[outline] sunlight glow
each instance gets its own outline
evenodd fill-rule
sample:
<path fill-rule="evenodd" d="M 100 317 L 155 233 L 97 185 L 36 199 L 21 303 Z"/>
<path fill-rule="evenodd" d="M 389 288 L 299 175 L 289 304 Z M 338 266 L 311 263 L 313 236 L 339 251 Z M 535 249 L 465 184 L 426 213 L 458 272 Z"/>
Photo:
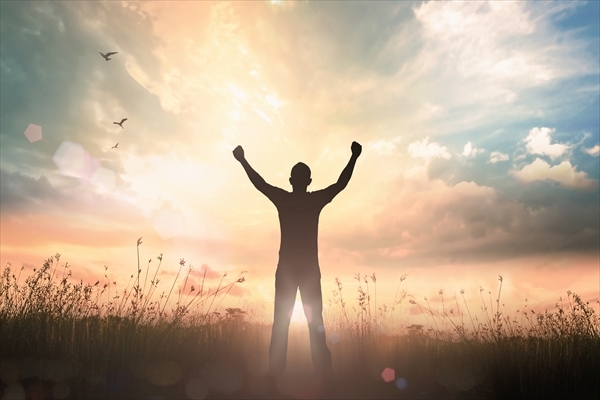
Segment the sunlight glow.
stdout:
<path fill-rule="evenodd" d="M 116 177 L 115 172 L 111 170 L 103 167 L 98 167 L 91 177 L 91 182 L 94 188 L 98 193 L 102 194 L 106 194 L 111 192 L 115 190 L 116 184 Z"/>
<path fill-rule="evenodd" d="M 265 98 L 265 99 L 271 106 L 277 110 L 279 109 L 282 103 L 274 96 L 272 95 L 267 95 Z"/>
<path fill-rule="evenodd" d="M 240 89 L 233 85 L 230 85 L 229 88 L 234 95 L 238 100 L 247 100 L 248 97 L 246 93 Z"/>
<path fill-rule="evenodd" d="M 271 293 L 268 292 L 265 288 L 263 284 L 258 284 L 257 287 L 258 290 L 261 295 L 263 296 L 265 300 L 269 302 L 273 302 L 274 300 L 274 298 Z"/>
<path fill-rule="evenodd" d="M 14 82 L 15 99 L 40 104 L 42 120 L 24 106 L 3 114 L 2 128 L 12 128 L 15 140 L 2 144 L 2 206 L 0 266 L 11 262 L 29 269 L 58 250 L 70 261 L 86 267 L 74 268 L 73 281 L 108 282 L 105 265 L 120 285 L 126 286 L 134 265 L 151 257 L 150 274 L 156 269 L 156 254 L 166 255 L 160 271 L 167 291 L 173 278 L 186 287 L 182 297 L 199 293 L 199 271 L 194 271 L 194 293 L 172 269 L 181 258 L 232 279 L 241 271 L 248 271 L 248 280 L 211 304 L 217 311 L 246 305 L 265 323 L 272 323 L 275 297 L 274 277 L 281 240 L 277 207 L 257 189 L 231 151 L 240 144 L 250 165 L 271 185 L 290 191 L 289 172 L 294 163 L 304 160 L 314 172 L 309 191 L 321 190 L 336 181 L 349 159 L 353 139 L 364 147 L 347 188 L 325 208 L 319 220 L 319 259 L 325 320 L 303 305 L 300 296 L 284 311 L 296 330 L 303 331 L 308 323 L 332 344 L 353 339 L 334 325 L 341 302 L 325 306 L 343 285 L 348 309 L 357 304 L 355 272 L 373 274 L 366 287 L 373 309 L 387 305 L 387 312 L 368 321 L 378 343 L 414 324 L 426 332 L 433 322 L 421 307 L 427 296 L 433 310 L 451 324 L 472 317 L 486 318 L 480 294 L 505 314 L 526 310 L 551 308 L 566 289 L 576 290 L 590 305 L 598 299 L 598 227 L 590 216 L 597 215 L 599 145 L 593 98 L 598 92 L 597 48 L 597 20 L 577 19 L 591 10 L 586 4 L 499 2 L 425 2 L 415 6 L 397 2 L 378 2 L 379 11 L 361 16 L 359 9 L 334 2 L 325 7 L 282 0 L 271 0 L 259 5 L 249 2 L 129 2 L 98 12 L 86 2 L 68 2 L 71 8 L 38 6 L 53 22 L 18 17 L 28 6 L 10 7 L 18 22 L 1 42 L 23 48 L 10 63 L 1 62 L 2 78 Z M 20 68 L 35 64 L 44 36 L 40 32 L 46 22 L 66 41 L 60 52 L 48 50 L 43 70 Z M 191 399 L 209 396 L 210 382 L 186 373 L 179 382 Z M 79 60 L 78 43 L 89 49 L 89 62 L 74 63 L 66 76 L 52 57 Z M 373 61 L 365 63 L 360 51 L 368 38 L 378 39 Z M 88 31 L 108 32 L 111 26 L 120 26 L 99 45 Z M 582 110 L 576 129 L 567 128 L 574 110 Z M 105 370 L 90 372 L 89 382 L 103 382 Z M 385 363 L 369 367 L 369 374 L 380 379 Z M 394 304 L 403 292 L 420 306 L 403 301 L 402 310 Z M 5 382 L 4 393 L 21 393 L 16 382 Z M 23 81 L 40 83 L 35 91 L 19 90 Z M 109 285 L 100 299 L 109 302 L 115 285 Z M 464 288 L 459 310 L 451 299 Z M 97 53 L 118 52 L 109 63 Z M 82 24 L 62 24 L 75 15 Z M 137 253 L 134 245 L 138 236 L 145 238 Z M 507 277 L 503 286 L 495 279 L 496 273 Z M 556 24 L 553 18 L 564 15 L 566 23 Z M 388 385 L 405 385 L 399 376 Z M 406 283 L 397 282 L 400 275 L 410 277 Z M 264 381 L 257 382 L 258 398 Z M 124 126 L 113 123 L 128 118 Z"/>
<path fill-rule="evenodd" d="M 262 110 L 258 109 L 254 109 L 253 111 L 255 111 L 261 118 L 267 122 L 272 125 L 272 121 Z"/>
<path fill-rule="evenodd" d="M 464 146 L 464 149 L 462 155 L 465 156 L 469 156 L 471 154 L 472 150 L 472 144 L 473 143 L 469 142 Z"/>
<path fill-rule="evenodd" d="M 175 237 L 181 234 L 183 226 L 183 217 L 179 213 L 168 210 L 161 210 L 154 220 L 153 226 L 157 233 L 165 240 Z"/>
<path fill-rule="evenodd" d="M 292 323 L 301 324 L 307 323 L 307 318 L 304 313 L 304 311 L 301 300 L 297 297 L 294 307 L 292 311 L 291 320 Z"/>

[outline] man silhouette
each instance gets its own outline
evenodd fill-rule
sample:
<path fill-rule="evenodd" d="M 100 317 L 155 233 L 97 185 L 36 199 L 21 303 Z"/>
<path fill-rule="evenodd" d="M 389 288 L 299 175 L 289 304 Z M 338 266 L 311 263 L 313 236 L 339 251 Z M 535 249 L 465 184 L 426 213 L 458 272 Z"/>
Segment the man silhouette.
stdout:
<path fill-rule="evenodd" d="M 307 188 L 312 181 L 310 169 L 306 164 L 299 162 L 292 168 L 289 180 L 293 189 L 292 193 L 270 185 L 253 169 L 245 158 L 243 147 L 237 146 L 233 151 L 234 157 L 240 162 L 253 185 L 262 193 L 272 201 L 278 210 L 281 236 L 279 256 L 275 279 L 275 292 L 274 319 L 269 354 L 269 377 L 280 377 L 285 369 L 289 326 L 298 288 L 308 324 L 312 359 L 318 377 L 327 380 L 333 379 L 331 352 L 327 347 L 322 313 L 323 308 L 317 245 L 319 215 L 324 206 L 346 187 L 352 175 L 355 164 L 362 150 L 362 146 L 356 142 L 352 142 L 350 160 L 342 172 L 337 182 L 324 189 L 308 193 Z"/>

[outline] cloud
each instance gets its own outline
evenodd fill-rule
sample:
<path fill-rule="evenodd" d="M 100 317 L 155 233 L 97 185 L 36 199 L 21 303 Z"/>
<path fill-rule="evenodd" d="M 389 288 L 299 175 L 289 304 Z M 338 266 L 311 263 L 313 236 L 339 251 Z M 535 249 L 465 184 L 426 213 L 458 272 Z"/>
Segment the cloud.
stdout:
<path fill-rule="evenodd" d="M 443 106 L 437 104 L 433 104 L 429 102 L 425 102 L 418 110 L 415 115 L 416 119 L 424 121 L 443 116 L 447 111 Z"/>
<path fill-rule="evenodd" d="M 449 159 L 451 156 L 446 147 L 442 146 L 437 143 L 428 143 L 429 138 L 427 137 L 421 141 L 417 141 L 410 144 L 409 143 L 408 150 L 412 157 L 421 158 L 425 159 L 425 162 L 428 163 L 431 159 L 439 157 L 445 159 Z"/>
<path fill-rule="evenodd" d="M 593 179 L 588 178 L 587 172 L 581 171 L 576 171 L 569 161 L 564 161 L 560 164 L 555 166 L 550 166 L 547 162 L 537 157 L 534 162 L 524 166 L 521 170 L 512 172 L 518 179 L 526 183 L 530 183 L 534 181 L 538 181 L 551 180 L 557 182 L 562 186 L 566 188 L 587 191 L 592 191 L 597 189 L 598 185 L 598 181 Z"/>
<path fill-rule="evenodd" d="M 551 16 L 572 5 L 525 2 L 445 2 L 428 1 L 412 7 L 418 27 L 420 45 L 402 75 L 409 75 L 424 93 L 436 93 L 435 100 L 445 111 L 445 117 L 432 127 L 432 131 L 447 134 L 496 123 L 504 123 L 507 119 L 522 120 L 549 115 L 556 117 L 558 113 L 568 117 L 576 112 L 572 105 L 590 101 L 589 94 L 570 89 L 572 84 L 580 88 L 589 86 L 585 77 L 597 77 L 597 53 L 592 50 L 598 46 L 597 39 L 581 30 L 569 31 L 552 24 Z M 431 102 L 433 97 L 425 97 L 422 103 Z"/>
<path fill-rule="evenodd" d="M 418 165 L 420 166 L 415 166 L 406 170 L 403 175 L 405 179 L 414 181 L 427 182 L 429 178 L 428 177 L 428 173 L 427 168 L 426 166 Z"/>
<path fill-rule="evenodd" d="M 566 145 L 557 143 L 551 144 L 550 134 L 556 130 L 545 127 L 539 128 L 535 127 L 530 130 L 528 136 L 523 140 L 526 144 L 527 151 L 531 154 L 547 155 L 554 159 L 563 155 L 570 147 Z"/>
<path fill-rule="evenodd" d="M 1 240 L 20 246 L 32 246 L 58 241 L 74 244 L 84 244 L 90 247 L 101 246 L 115 246 L 123 238 L 133 235 L 140 229 L 145 229 L 147 220 L 137 208 L 126 202 L 97 195 L 91 187 L 54 186 L 44 175 L 37 178 L 18 172 L 10 172 L 3 168 L 0 171 L 0 199 L 3 229 L 11 233 Z M 89 224 L 77 225 L 74 221 L 89 221 Z M 29 231 L 33 225 L 37 226 L 34 231 Z"/>
<path fill-rule="evenodd" d="M 407 148 L 410 155 L 415 158 L 422 158 L 424 161 L 424 165 L 416 165 L 405 170 L 403 174 L 404 179 L 415 182 L 419 182 L 422 184 L 426 184 L 429 180 L 428 169 L 432 160 L 437 159 L 442 159 L 447 160 L 451 158 L 451 155 L 445 146 L 442 146 L 436 142 L 432 143 L 428 143 L 429 138 L 427 136 L 425 139 L 411 143 Z"/>
<path fill-rule="evenodd" d="M 57 204 L 55 203 L 64 198 L 59 191 L 53 187 L 48 178 L 42 175 L 37 179 L 28 175 L 18 172 L 10 172 L 3 168 L 0 171 L 0 203 L 2 207 L 1 211 L 3 214 L 12 212 L 25 211 L 31 211 L 36 208 L 40 210 L 48 210 Z"/>
<path fill-rule="evenodd" d="M 506 154 L 502 153 L 498 151 L 493 151 L 490 156 L 490 158 L 489 162 L 493 164 L 500 162 L 509 160 L 509 156 Z"/>
<path fill-rule="evenodd" d="M 600 145 L 595 145 L 594 147 L 590 148 L 584 148 L 584 150 L 586 153 L 595 157 L 598 157 L 600 154 Z"/>
<path fill-rule="evenodd" d="M 122 221 L 109 221 L 105 218 L 95 216 L 48 214 L 46 209 L 43 207 L 29 214 L 18 216 L 14 214 L 3 216 L 1 225 L 3 234 L 2 245 L 8 248 L 34 249 L 59 243 L 61 247 L 78 246 L 84 247 L 91 252 L 95 250 L 104 251 L 121 247 L 123 243 L 132 242 L 132 238 L 145 226 L 134 228 L 130 226 L 123 228 Z M 87 218 L 94 223 L 79 225 L 73 222 Z"/>
<path fill-rule="evenodd" d="M 190 276 L 202 281 L 202 279 L 214 279 L 219 278 L 223 275 L 213 269 L 207 264 L 205 263 L 206 264 L 202 264 L 201 268 L 198 270 L 194 270 L 190 272 Z"/>
<path fill-rule="evenodd" d="M 397 149 L 396 145 L 400 140 L 400 138 L 396 138 L 392 140 L 381 139 L 375 142 L 369 146 L 374 149 L 381 155 L 386 155 L 393 154 Z"/>
<path fill-rule="evenodd" d="M 593 68 L 590 63 L 575 65 L 566 60 L 560 60 L 557 56 L 559 52 L 567 50 L 564 43 L 550 45 L 551 38 L 543 38 L 544 34 L 553 34 L 551 25 L 543 21 L 537 20 L 534 15 L 541 12 L 549 14 L 559 11 L 560 6 L 540 8 L 517 2 L 442 2 L 428 1 L 414 8 L 415 17 L 422 25 L 423 35 L 431 43 L 428 50 L 444 57 L 440 60 L 446 68 L 455 70 L 462 77 L 485 77 L 498 86 L 490 86 L 486 89 L 497 90 L 508 84 L 517 83 L 533 86 L 567 75 L 592 72 Z M 505 95 L 504 90 L 500 90 L 500 94 Z M 454 62 L 448 62 L 450 56 Z"/>
<path fill-rule="evenodd" d="M 399 192 L 365 221 L 323 238 L 322 251 L 341 259 L 356 253 L 362 256 L 354 261 L 360 264 L 393 268 L 412 265 L 420 267 L 436 266 L 442 263 L 454 263 L 483 262 L 553 252 L 597 252 L 599 233 L 597 222 L 598 217 L 597 195 L 590 194 L 589 201 L 572 199 L 567 193 L 554 197 L 556 190 L 551 187 L 537 187 L 521 190 L 521 194 L 528 197 L 516 200 L 493 188 L 463 181 L 455 185 L 449 185 L 440 180 L 430 181 L 428 185 L 414 186 L 401 179 L 396 182 Z"/>
<path fill-rule="evenodd" d="M 482 149 L 478 149 L 474 147 L 473 146 L 471 142 L 468 142 L 464 147 L 462 154 L 463 156 L 468 157 L 475 156 L 476 154 L 484 152 L 484 150 Z"/>

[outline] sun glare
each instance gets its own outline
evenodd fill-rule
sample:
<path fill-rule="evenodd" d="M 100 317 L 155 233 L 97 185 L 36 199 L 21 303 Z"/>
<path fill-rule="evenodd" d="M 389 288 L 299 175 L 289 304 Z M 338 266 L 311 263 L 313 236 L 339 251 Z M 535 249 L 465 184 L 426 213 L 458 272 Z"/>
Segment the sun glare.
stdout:
<path fill-rule="evenodd" d="M 281 103 L 276 97 L 271 95 L 267 95 L 265 98 L 268 104 L 272 106 L 276 110 L 280 108 L 281 104 Z"/>
<path fill-rule="evenodd" d="M 236 98 L 237 99 L 243 101 L 247 100 L 248 96 L 245 92 L 234 85 L 230 85 L 229 87 L 231 91 Z"/>
<path fill-rule="evenodd" d="M 297 297 L 295 303 L 292 313 L 291 320 L 292 323 L 301 324 L 306 324 L 306 319 L 303 308 L 302 303 L 299 297 Z"/>

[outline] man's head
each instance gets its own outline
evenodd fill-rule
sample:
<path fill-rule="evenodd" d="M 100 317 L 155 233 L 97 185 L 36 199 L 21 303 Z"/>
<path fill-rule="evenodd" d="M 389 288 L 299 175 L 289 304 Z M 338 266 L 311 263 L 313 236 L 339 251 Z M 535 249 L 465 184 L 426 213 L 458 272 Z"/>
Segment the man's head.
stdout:
<path fill-rule="evenodd" d="M 295 190 L 306 190 L 307 186 L 312 182 L 311 175 L 311 170 L 305 163 L 299 162 L 293 167 L 291 171 L 291 175 L 289 181 Z"/>

